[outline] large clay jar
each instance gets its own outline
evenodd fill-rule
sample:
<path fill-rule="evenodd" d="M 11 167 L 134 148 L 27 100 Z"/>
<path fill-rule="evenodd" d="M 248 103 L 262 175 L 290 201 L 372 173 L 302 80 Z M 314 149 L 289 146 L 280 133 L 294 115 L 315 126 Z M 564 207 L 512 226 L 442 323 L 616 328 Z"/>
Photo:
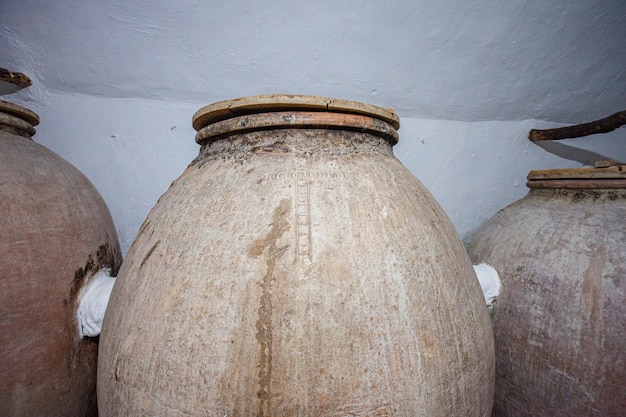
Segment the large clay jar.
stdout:
<path fill-rule="evenodd" d="M 530 173 L 528 185 L 531 189 L 526 197 L 502 210 L 481 228 L 468 250 L 474 263 L 485 262 L 495 267 L 501 275 L 503 286 L 494 311 L 494 328 L 496 343 L 496 388 L 494 416 L 564 416 L 625 416 L 626 412 L 626 175 L 624 167 L 613 166 L 608 168 L 536 171 Z"/>
<path fill-rule="evenodd" d="M 194 415 L 221 416 L 488 416 L 492 407 L 494 361 L 492 329 L 481 291 L 468 256 L 452 225 L 431 195 L 392 154 L 399 122 L 393 110 L 347 101 L 305 96 L 256 96 L 213 104 L 200 110 L 193 118 L 201 153 L 150 211 L 117 277 L 103 326 L 99 362 L 98 391 L 101 417 Z"/>
<path fill-rule="evenodd" d="M 99 268 L 108 267 L 115 272 L 120 262 L 120 251 L 116 232 L 110 214 L 101 197 L 87 178 L 65 160 L 32 140 L 38 118 L 33 112 L 11 103 L 0 101 L 0 416 L 82 416 L 97 415 L 95 394 L 97 351 L 97 340 L 80 339 L 75 315 L 78 292 Z"/>

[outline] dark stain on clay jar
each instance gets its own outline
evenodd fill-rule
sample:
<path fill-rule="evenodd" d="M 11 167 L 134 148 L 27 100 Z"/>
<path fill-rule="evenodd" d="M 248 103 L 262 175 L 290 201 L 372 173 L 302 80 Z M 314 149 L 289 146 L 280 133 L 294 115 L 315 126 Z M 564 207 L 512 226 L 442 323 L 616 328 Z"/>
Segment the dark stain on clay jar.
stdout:
<path fill-rule="evenodd" d="M 251 148 L 250 151 L 252 153 L 287 153 L 291 151 L 292 150 L 288 147 L 281 143 L 277 143 L 270 146 L 256 146 Z"/>
<path fill-rule="evenodd" d="M 256 337 L 260 345 L 260 351 L 258 369 L 259 389 L 256 394 L 259 399 L 258 416 L 262 417 L 271 415 L 271 398 L 277 395 L 272 393 L 271 389 L 272 371 L 272 342 L 273 337 L 272 314 L 272 286 L 275 279 L 275 272 L 276 262 L 285 252 L 288 246 L 278 247 L 276 241 L 290 228 L 288 217 L 291 211 L 291 202 L 286 199 L 281 201 L 279 205 L 275 210 L 270 231 L 262 238 L 255 240 L 249 250 L 249 254 L 254 258 L 259 258 L 265 251 L 267 255 L 267 270 L 262 280 L 258 283 L 262 290 L 256 325 Z"/>
<path fill-rule="evenodd" d="M 111 275 L 116 276 L 121 264 L 122 256 L 120 250 L 117 248 L 113 248 L 107 243 L 106 243 L 98 247 L 95 256 L 95 260 L 93 255 L 90 253 L 84 267 L 79 267 L 74 274 L 74 278 L 70 287 L 69 304 L 74 308 L 79 291 L 85 284 L 86 279 L 98 272 L 101 268 L 106 268 L 111 270 Z"/>

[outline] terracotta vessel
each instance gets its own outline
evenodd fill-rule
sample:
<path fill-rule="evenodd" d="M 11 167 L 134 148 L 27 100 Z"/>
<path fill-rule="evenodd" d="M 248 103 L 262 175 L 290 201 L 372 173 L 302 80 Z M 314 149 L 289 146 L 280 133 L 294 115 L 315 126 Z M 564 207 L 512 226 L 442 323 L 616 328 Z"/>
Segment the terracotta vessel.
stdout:
<path fill-rule="evenodd" d="M 98 389 L 101 417 L 194 415 L 231 416 L 489 416 L 492 403 L 494 362 L 492 330 L 483 297 L 468 257 L 450 221 L 419 181 L 392 155 L 400 120 L 392 110 L 355 102 L 307 96 L 256 96 L 213 104 L 198 111 L 193 119 L 201 152 L 149 213 L 118 275 L 103 326 L 99 364 Z"/>
<path fill-rule="evenodd" d="M 474 263 L 485 262 L 499 270 L 503 286 L 494 311 L 494 329 L 496 341 L 496 388 L 494 416 L 624 416 L 626 412 L 626 175 L 624 167 L 615 166 L 602 169 L 585 169 L 534 171 L 529 174 L 530 191 L 526 197 L 504 209 L 482 227 L 468 249 Z"/>
<path fill-rule="evenodd" d="M 35 113 L 11 103 L 0 101 L 0 416 L 82 416 L 97 415 L 95 394 L 97 351 L 96 340 L 80 340 L 74 315 L 78 292 L 94 272 L 105 266 L 116 270 L 121 260 L 117 235 L 107 207 L 95 188 L 79 171 L 57 155 L 32 140 L 38 118 Z"/>

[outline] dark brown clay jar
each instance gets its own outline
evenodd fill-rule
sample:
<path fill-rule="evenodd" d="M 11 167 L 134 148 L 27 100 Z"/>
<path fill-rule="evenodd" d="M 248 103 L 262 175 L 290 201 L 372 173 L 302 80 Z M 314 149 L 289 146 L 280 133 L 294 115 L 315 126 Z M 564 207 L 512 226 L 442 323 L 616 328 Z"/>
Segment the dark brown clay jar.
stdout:
<path fill-rule="evenodd" d="M 469 248 L 470 257 L 476 263 L 487 262 L 499 271 L 502 281 L 502 289 L 494 311 L 494 328 L 496 343 L 496 391 L 493 415 L 498 417 L 537 416 L 625 416 L 626 411 L 626 174 L 624 167 L 614 166 L 609 168 L 536 171 L 530 172 L 528 185 L 531 189 L 527 196 L 502 210 L 480 229 Z"/>
<path fill-rule="evenodd" d="M 97 340 L 80 339 L 75 315 L 78 292 L 96 271 L 104 267 L 111 268 L 114 274 L 121 261 L 118 239 L 111 216 L 101 196 L 83 174 L 56 154 L 31 140 L 38 118 L 35 113 L 11 103 L 0 101 L 0 416 L 97 416 L 95 392 L 97 353 Z"/>
<path fill-rule="evenodd" d="M 99 363 L 98 390 L 101 417 L 194 415 L 229 416 L 488 416 L 491 410 L 493 383 L 493 336 L 484 299 L 465 250 L 449 219 L 421 183 L 392 155 L 399 121 L 394 111 L 361 103 L 308 96 L 258 96 L 217 103 L 200 110 L 194 118 L 201 153 L 153 207 L 131 248 L 117 278 L 103 327 Z"/>

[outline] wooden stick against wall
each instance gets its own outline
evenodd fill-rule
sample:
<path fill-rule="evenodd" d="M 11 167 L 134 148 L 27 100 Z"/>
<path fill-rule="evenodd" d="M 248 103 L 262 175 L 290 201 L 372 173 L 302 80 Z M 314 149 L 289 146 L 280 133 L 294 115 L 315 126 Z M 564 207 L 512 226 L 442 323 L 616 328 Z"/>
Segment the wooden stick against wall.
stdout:
<path fill-rule="evenodd" d="M 626 123 L 626 109 L 604 118 L 592 122 L 558 128 L 548 129 L 530 129 L 528 136 L 531 141 L 552 140 L 556 140 L 570 138 L 575 138 L 600 133 L 606 133 L 615 130 Z"/>

